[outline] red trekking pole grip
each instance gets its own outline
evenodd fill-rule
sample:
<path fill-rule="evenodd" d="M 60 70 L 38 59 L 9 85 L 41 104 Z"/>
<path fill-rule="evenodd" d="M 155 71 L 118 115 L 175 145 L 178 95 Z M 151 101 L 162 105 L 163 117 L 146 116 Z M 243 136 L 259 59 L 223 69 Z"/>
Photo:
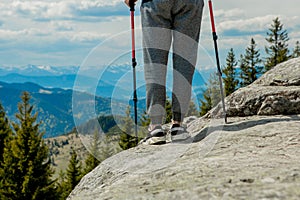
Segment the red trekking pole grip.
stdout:
<path fill-rule="evenodd" d="M 134 64 L 134 68 L 136 66 L 135 55 L 135 27 L 134 23 L 135 24 L 134 20 L 135 2 L 134 0 L 130 0 L 129 3 L 130 8 L 131 22 L 131 33 L 132 41 L 131 39 L 132 43 L 132 59 Z"/>
<path fill-rule="evenodd" d="M 211 21 L 212 32 L 215 33 L 216 33 L 216 31 L 214 19 L 213 9 L 212 2 L 211 0 L 208 1 L 209 5 L 209 9 Z"/>

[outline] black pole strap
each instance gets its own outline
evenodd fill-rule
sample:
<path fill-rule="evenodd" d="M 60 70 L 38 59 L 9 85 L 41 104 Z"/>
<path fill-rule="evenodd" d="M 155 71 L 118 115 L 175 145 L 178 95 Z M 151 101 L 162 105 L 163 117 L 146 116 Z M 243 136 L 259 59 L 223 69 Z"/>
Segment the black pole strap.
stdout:
<path fill-rule="evenodd" d="M 129 3 L 130 11 L 135 11 L 135 4 L 134 0 L 129 0 Z"/>
<path fill-rule="evenodd" d="M 217 43 L 218 37 L 216 33 L 216 32 L 211 33 L 213 34 L 213 38 L 214 42 L 215 53 L 217 65 L 218 72 L 221 77 L 222 75 L 222 71 L 220 67 L 220 62 L 218 49 L 218 45 Z"/>

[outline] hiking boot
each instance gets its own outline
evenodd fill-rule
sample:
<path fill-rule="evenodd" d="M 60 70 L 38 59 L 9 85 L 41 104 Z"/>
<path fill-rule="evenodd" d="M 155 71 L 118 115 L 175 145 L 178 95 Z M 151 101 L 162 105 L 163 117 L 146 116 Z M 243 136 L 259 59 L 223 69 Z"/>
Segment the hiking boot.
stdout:
<path fill-rule="evenodd" d="M 188 132 L 185 127 L 181 126 L 179 125 L 181 124 L 173 124 L 170 130 L 170 133 L 172 142 L 179 142 L 186 141 L 191 138 L 190 134 Z"/>
<path fill-rule="evenodd" d="M 166 134 L 164 130 L 163 130 L 161 126 L 157 126 L 151 131 L 149 131 L 148 135 L 142 140 L 141 140 L 140 144 L 153 145 L 167 144 L 166 143 Z"/>

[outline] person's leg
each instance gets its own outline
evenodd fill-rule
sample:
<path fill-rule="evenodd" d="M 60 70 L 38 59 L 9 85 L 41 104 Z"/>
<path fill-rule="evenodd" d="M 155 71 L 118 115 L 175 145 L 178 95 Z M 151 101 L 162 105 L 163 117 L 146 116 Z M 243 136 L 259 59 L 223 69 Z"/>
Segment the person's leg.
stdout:
<path fill-rule="evenodd" d="M 199 37 L 201 24 L 203 7 L 204 5 L 203 0 L 180 0 L 176 2 L 172 11 L 174 16 L 173 30 L 173 88 L 172 103 L 173 119 L 175 123 L 179 123 L 183 121 L 184 115 L 186 114 L 191 98 L 191 91 L 192 81 L 196 63 Z"/>
<path fill-rule="evenodd" d="M 169 18 L 171 18 L 170 6 L 167 0 L 165 1 L 143 1 L 141 7 L 141 13 L 143 32 L 143 44 L 144 66 L 144 72 L 146 84 L 146 91 L 147 111 L 150 117 L 152 125 L 161 124 L 165 114 L 166 92 L 165 83 L 166 85 L 166 75 L 167 69 L 168 55 L 172 39 L 171 34 L 171 27 Z"/>

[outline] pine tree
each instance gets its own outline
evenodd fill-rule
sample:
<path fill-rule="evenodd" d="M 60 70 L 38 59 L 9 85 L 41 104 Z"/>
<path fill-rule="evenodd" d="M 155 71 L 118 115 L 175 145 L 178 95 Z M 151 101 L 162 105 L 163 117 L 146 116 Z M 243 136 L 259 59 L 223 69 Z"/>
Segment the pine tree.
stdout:
<path fill-rule="evenodd" d="M 101 139 L 101 142 L 99 147 L 100 161 L 101 162 L 110 157 L 116 153 L 116 151 L 112 143 L 112 139 L 111 136 L 107 135 L 103 135 Z"/>
<path fill-rule="evenodd" d="M 256 49 L 257 46 L 254 39 L 252 37 L 250 45 L 246 48 L 246 51 L 244 56 L 241 56 L 241 62 L 240 60 L 241 66 L 241 71 L 240 75 L 241 81 L 240 83 L 241 87 L 247 86 L 248 85 L 252 83 L 257 79 L 259 75 L 262 71 L 262 68 L 257 65 L 263 61 L 260 59 L 260 55 L 259 50 Z"/>
<path fill-rule="evenodd" d="M 244 87 L 250 84 L 249 76 L 250 72 L 248 67 L 247 67 L 248 65 L 244 57 L 244 55 L 240 55 L 240 61 L 239 59 L 240 64 L 240 68 L 241 72 L 240 71 L 240 76 L 239 76 L 241 80 L 240 83 L 240 87 Z"/>
<path fill-rule="evenodd" d="M 296 44 L 295 48 L 294 48 L 292 56 L 293 58 L 297 58 L 300 57 L 300 45 L 298 40 L 296 43 Z"/>
<path fill-rule="evenodd" d="M 58 191 L 61 193 L 60 199 L 66 199 L 71 192 L 79 182 L 81 179 L 83 175 L 82 172 L 82 168 L 81 163 L 78 158 L 78 156 L 74 148 L 72 148 L 70 153 L 71 157 L 68 164 L 68 169 L 67 167 L 66 173 L 60 172 L 60 186 Z"/>
<path fill-rule="evenodd" d="M 203 96 L 204 100 L 200 100 L 201 104 L 200 109 L 200 116 L 202 116 L 204 115 L 221 101 L 221 98 L 219 85 L 219 81 L 218 77 L 216 73 L 212 73 L 206 84 L 206 89 L 203 94 Z"/>
<path fill-rule="evenodd" d="M 287 41 L 288 43 L 289 39 L 288 34 L 286 30 L 283 30 L 283 25 L 280 21 L 278 17 L 273 20 L 273 24 L 271 24 L 271 27 L 267 33 L 268 38 L 267 36 L 266 40 L 269 44 L 269 46 L 265 48 L 266 54 L 270 55 L 268 56 L 266 60 L 265 69 L 266 71 L 269 70 L 275 66 L 280 63 L 288 60 L 289 58 L 288 52 L 289 53 Z"/>
<path fill-rule="evenodd" d="M 59 198 L 57 199 L 61 200 L 65 200 L 68 196 L 70 192 L 68 191 L 70 190 L 66 190 L 67 186 L 66 179 L 66 173 L 64 171 L 60 170 L 58 178 L 58 186 L 57 193 L 60 194 Z"/>
<path fill-rule="evenodd" d="M 95 131 L 94 133 L 93 142 L 90 149 L 90 152 L 85 161 L 85 168 L 84 173 L 86 174 L 93 170 L 96 167 L 100 164 L 100 159 L 99 161 L 100 156 L 99 153 L 99 149 L 100 137 L 98 131 Z"/>
<path fill-rule="evenodd" d="M 209 89 L 208 89 L 204 91 L 203 96 L 204 99 L 202 101 L 202 99 L 200 100 L 201 104 L 200 109 L 200 116 L 204 116 L 206 113 L 212 109 L 212 101 L 210 91 Z"/>
<path fill-rule="evenodd" d="M 71 154 L 71 156 L 66 173 L 66 179 L 68 184 L 68 188 L 66 188 L 70 190 L 70 192 L 71 192 L 79 182 L 82 177 L 82 166 L 77 154 L 73 147 L 71 153 Z"/>
<path fill-rule="evenodd" d="M 227 96 L 234 92 L 236 89 L 238 85 L 238 81 L 235 77 L 235 68 L 233 67 L 237 66 L 237 62 L 236 61 L 234 51 L 232 47 L 228 53 L 226 60 L 226 67 L 222 70 L 225 75 L 225 78 L 223 78 L 225 86 L 225 95 Z"/>
<path fill-rule="evenodd" d="M 42 199 L 57 199 L 57 194 L 55 188 L 55 182 L 51 180 L 54 171 L 51 168 L 51 163 L 49 157 L 49 151 L 43 139 L 42 140 L 43 133 L 39 131 L 40 123 L 36 123 L 37 113 L 33 115 L 33 106 L 29 104 L 30 98 L 29 92 L 24 92 L 21 98 L 23 102 L 18 105 L 18 112 L 15 117 L 19 120 L 19 123 L 14 123 L 13 125 L 15 133 L 9 145 L 9 148 L 4 148 L 3 159 L 3 167 L 0 172 L 1 177 L 3 177 L 0 184 L 0 193 L 2 199 L 17 199 L 15 200 L 31 199 L 35 200 Z"/>
<path fill-rule="evenodd" d="M 136 138 L 130 135 L 132 135 L 133 134 L 134 124 L 133 120 L 131 119 L 130 112 L 130 107 L 128 106 L 126 110 L 126 116 L 124 120 L 123 121 L 123 127 L 121 128 L 123 132 L 121 133 L 119 142 L 119 146 L 124 150 L 131 148 L 136 146 Z"/>
<path fill-rule="evenodd" d="M 4 149 L 6 145 L 10 140 L 12 136 L 12 131 L 9 124 L 8 119 L 4 110 L 1 103 L 0 104 L 0 168 L 2 168 L 3 157 Z M 1 178 L 0 176 L 0 180 L 1 182 Z"/>

